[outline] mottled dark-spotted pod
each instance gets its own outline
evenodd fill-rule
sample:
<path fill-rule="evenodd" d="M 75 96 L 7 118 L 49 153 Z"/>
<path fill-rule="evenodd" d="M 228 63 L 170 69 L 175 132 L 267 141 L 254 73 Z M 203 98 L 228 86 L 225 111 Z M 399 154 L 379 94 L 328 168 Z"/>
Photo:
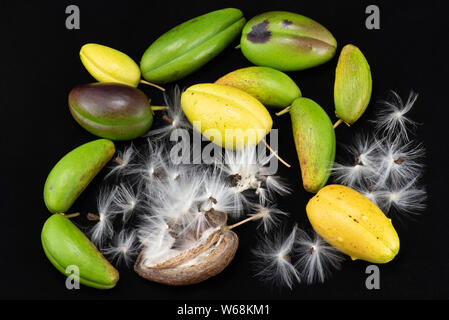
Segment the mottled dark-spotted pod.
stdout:
<path fill-rule="evenodd" d="M 241 40 L 241 49 L 246 58 L 253 63 L 257 65 L 271 67 L 283 71 L 293 71 L 307 69 L 325 63 L 333 57 L 336 51 L 337 43 L 332 34 L 323 26 L 317 22 L 307 17 L 295 13 L 280 11 L 274 11 L 261 14 L 249 20 L 243 29 Z"/>

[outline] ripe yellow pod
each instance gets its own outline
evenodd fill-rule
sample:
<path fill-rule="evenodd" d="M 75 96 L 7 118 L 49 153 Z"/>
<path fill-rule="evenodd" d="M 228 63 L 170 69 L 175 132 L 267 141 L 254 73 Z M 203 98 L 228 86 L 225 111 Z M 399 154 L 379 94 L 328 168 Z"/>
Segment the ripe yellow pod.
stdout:
<path fill-rule="evenodd" d="M 316 232 L 330 244 L 349 256 L 354 260 L 359 259 L 374 263 L 386 263 L 392 260 L 397 254 L 399 250 L 399 238 L 391 222 L 377 206 L 364 196 L 358 192 L 345 186 L 339 185 L 328 185 L 320 190 L 308 203 L 306 209 L 309 220 Z"/>
<path fill-rule="evenodd" d="M 221 147 L 232 149 L 238 149 L 247 145 L 257 145 L 272 128 L 272 119 L 266 108 L 257 99 L 240 89 L 224 85 L 207 83 L 190 86 L 181 96 L 181 106 L 187 118 L 198 131 L 199 131 L 208 139 Z"/>
<path fill-rule="evenodd" d="M 137 87 L 141 78 L 141 74 L 139 66 L 127 55 L 117 50 L 100 44 L 89 43 L 84 45 L 83 45 L 80 51 L 80 57 L 83 64 L 89 73 L 99 82 L 112 82 L 126 84 L 130 86 Z"/>

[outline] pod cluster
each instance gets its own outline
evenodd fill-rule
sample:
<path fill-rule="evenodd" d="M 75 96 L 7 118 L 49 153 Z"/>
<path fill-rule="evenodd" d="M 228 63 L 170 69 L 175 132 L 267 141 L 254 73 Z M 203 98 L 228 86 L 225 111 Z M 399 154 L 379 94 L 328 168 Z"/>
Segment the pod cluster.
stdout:
<path fill-rule="evenodd" d="M 414 123 L 406 116 L 417 98 L 413 94 L 405 104 L 395 93 L 374 121 L 376 138 L 356 141 L 356 147 L 348 150 L 354 157 L 352 165 L 334 163 L 337 152 L 336 128 L 342 123 L 352 125 L 362 117 L 371 100 L 372 84 L 371 69 L 364 54 L 353 44 L 345 45 L 339 54 L 334 85 L 335 123 L 318 103 L 307 96 L 287 73 L 312 68 L 330 61 L 338 51 L 336 39 L 328 29 L 314 20 L 296 13 L 281 11 L 265 12 L 247 21 L 240 9 L 228 8 L 207 13 L 184 22 L 154 39 L 144 52 L 138 65 L 128 54 L 104 45 L 89 43 L 82 46 L 79 53 L 82 64 L 97 82 L 78 85 L 68 95 L 68 110 L 80 127 L 98 138 L 75 148 L 59 160 L 50 172 L 44 186 L 44 203 L 52 214 L 45 223 L 41 235 L 43 249 L 50 262 L 65 276 L 71 275 L 67 268 L 74 265 L 80 269 L 76 280 L 85 285 L 101 289 L 113 288 L 119 279 L 118 272 L 105 257 L 118 264 L 134 265 L 135 272 L 145 279 L 169 285 L 188 285 L 203 281 L 220 273 L 230 264 L 237 252 L 239 239 L 233 228 L 254 220 L 262 231 L 254 252 L 257 275 L 266 280 L 274 280 L 291 288 L 295 282 L 323 282 L 331 269 L 339 268 L 344 255 L 376 263 L 390 262 L 399 253 L 399 236 L 386 214 L 392 207 L 410 213 L 424 208 L 425 191 L 418 187 L 423 149 L 412 142 L 409 125 Z M 278 109 L 277 115 L 290 114 L 294 142 L 300 167 L 302 188 L 313 195 L 306 207 L 307 216 L 313 229 L 311 233 L 294 227 L 290 233 L 278 227 L 288 214 L 276 207 L 277 198 L 293 191 L 269 166 L 278 159 L 290 167 L 264 139 L 273 128 L 273 119 L 268 108 Z M 252 66 L 231 71 L 206 83 L 195 84 L 182 91 L 176 86 L 171 95 L 161 86 L 184 78 L 208 64 L 236 40 L 240 41 L 238 47 Z M 108 163 L 110 168 L 103 186 L 98 195 L 97 208 L 86 214 L 91 223 L 87 236 L 70 220 L 70 210 L 90 183 Z M 217 150 L 209 163 L 196 164 L 191 141 L 187 140 L 188 152 L 181 156 L 169 136 L 184 129 L 190 134 L 197 132 Z M 148 85 L 163 91 L 165 106 L 154 106 L 139 85 Z M 135 141 L 118 152 L 113 141 Z M 332 174 L 336 184 L 326 185 Z"/>

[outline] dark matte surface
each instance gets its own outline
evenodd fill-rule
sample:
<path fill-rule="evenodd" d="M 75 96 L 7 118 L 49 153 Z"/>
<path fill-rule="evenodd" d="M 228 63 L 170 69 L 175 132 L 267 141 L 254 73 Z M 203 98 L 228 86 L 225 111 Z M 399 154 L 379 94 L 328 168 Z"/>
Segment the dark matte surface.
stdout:
<path fill-rule="evenodd" d="M 169 299 L 264 299 L 357 298 L 377 299 L 404 298 L 449 298 L 449 270 L 447 190 L 447 63 L 446 36 L 447 24 L 442 2 L 422 1 L 417 4 L 404 1 L 261 1 L 191 1 L 179 3 L 171 1 L 119 1 L 76 1 L 81 10 L 81 30 L 71 31 L 65 29 L 65 7 L 72 2 L 60 1 L 51 4 L 38 2 L 1 4 L 2 66 L 0 105 L 2 124 L 1 146 L 2 150 L 0 260 L 0 298 Z M 201 284 L 188 287 L 169 287 L 143 280 L 131 269 L 120 268 L 120 281 L 114 290 L 100 291 L 85 287 L 70 291 L 65 288 L 65 278 L 54 269 L 43 253 L 40 241 L 41 226 L 49 215 L 43 202 L 42 191 L 46 176 L 58 159 L 78 145 L 94 139 L 73 120 L 67 106 L 67 95 L 76 84 L 94 82 L 79 60 L 78 51 L 85 42 L 97 42 L 125 52 L 137 61 L 151 42 L 168 29 L 190 18 L 222 7 L 239 7 L 248 18 L 269 10 L 286 10 L 301 13 L 320 22 L 335 35 L 340 49 L 344 44 L 354 43 L 365 53 L 373 72 L 373 100 L 381 98 L 392 88 L 405 98 L 412 87 L 421 94 L 412 113 L 413 118 L 422 123 L 417 132 L 427 149 L 425 182 L 429 192 L 429 206 L 425 213 L 414 221 L 395 222 L 401 241 L 401 249 L 397 259 L 381 267 L 381 289 L 370 291 L 365 288 L 367 262 L 346 260 L 342 269 L 323 285 L 297 286 L 292 290 L 276 290 L 254 278 L 250 262 L 250 250 L 255 242 L 255 225 L 245 225 L 237 230 L 241 244 L 234 261 L 222 274 Z M 288 179 L 297 192 L 279 201 L 279 207 L 289 211 L 300 226 L 308 226 L 304 207 L 310 195 L 302 190 L 298 165 L 293 142 L 289 117 L 274 118 L 274 127 L 280 129 L 280 154 L 293 165 L 291 169 L 280 167 L 280 174 Z M 327 64 L 310 70 L 289 74 L 299 85 L 304 95 L 313 99 L 324 107 L 333 120 L 333 86 L 336 57 Z M 229 71 L 251 65 L 232 45 L 204 68 L 179 82 L 182 88 L 200 82 L 212 82 Z M 95 207 L 95 195 L 101 180 L 101 175 L 86 190 L 72 209 L 86 213 Z M 368 125 L 368 120 L 373 118 L 374 103 L 352 129 L 342 126 L 337 129 L 337 140 L 342 143 L 349 142 L 352 134 Z M 373 2 L 381 8 L 381 30 L 372 31 L 365 29 L 365 7 Z M 140 87 L 157 104 L 162 104 L 162 95 L 156 89 Z M 78 225 L 88 226 L 85 217 L 74 219 Z"/>

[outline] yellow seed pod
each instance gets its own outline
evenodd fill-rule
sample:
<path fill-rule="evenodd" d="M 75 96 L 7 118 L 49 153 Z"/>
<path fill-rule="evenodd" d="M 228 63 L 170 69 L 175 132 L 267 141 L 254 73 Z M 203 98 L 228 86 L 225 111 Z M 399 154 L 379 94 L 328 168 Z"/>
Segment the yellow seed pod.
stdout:
<path fill-rule="evenodd" d="M 127 55 L 115 49 L 99 44 L 90 43 L 82 46 L 80 53 L 80 57 L 83 64 L 90 74 L 99 82 L 113 82 L 120 83 L 135 87 L 139 84 L 141 75 L 139 66 Z"/>
<path fill-rule="evenodd" d="M 205 137 L 219 146 L 231 149 L 238 149 L 247 145 L 257 145 L 272 128 L 272 119 L 266 108 L 255 98 L 240 89 L 224 85 L 207 83 L 190 86 L 181 96 L 181 102 L 182 108 L 187 118 L 197 130 L 201 132 Z"/>
<path fill-rule="evenodd" d="M 359 259 L 375 263 L 386 263 L 392 260 L 397 254 L 399 250 L 399 238 L 391 222 L 377 206 L 364 196 L 358 192 L 350 188 L 340 185 L 328 185 L 320 190 L 308 203 L 306 209 L 309 220 L 316 232 L 330 244 L 349 256 L 354 260 Z"/>

